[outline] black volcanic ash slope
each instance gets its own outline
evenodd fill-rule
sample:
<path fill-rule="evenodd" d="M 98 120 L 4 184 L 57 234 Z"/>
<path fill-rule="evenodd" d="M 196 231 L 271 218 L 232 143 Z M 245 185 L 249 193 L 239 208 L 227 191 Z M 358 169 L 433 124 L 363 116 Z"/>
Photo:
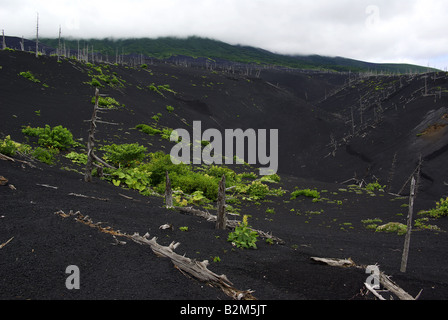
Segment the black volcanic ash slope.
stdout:
<path fill-rule="evenodd" d="M 121 124 L 126 123 L 127 127 L 106 125 L 99 128 L 98 139 L 113 141 L 118 137 L 123 141 L 132 142 L 142 138 L 142 134 L 131 128 L 140 123 L 153 124 L 153 115 L 162 114 L 156 125 L 161 127 L 190 129 L 194 121 L 201 121 L 203 131 L 208 128 L 225 129 L 279 129 L 279 172 L 328 182 L 343 181 L 355 177 L 369 181 L 379 178 L 382 185 L 391 182 L 393 193 L 400 190 L 414 169 L 420 156 L 424 159 L 422 187 L 436 199 L 446 193 L 447 171 L 446 167 L 447 151 L 446 103 L 448 88 L 446 73 L 400 76 L 374 76 L 347 74 L 286 72 L 271 70 L 262 71 L 260 78 L 236 76 L 225 73 L 163 64 L 151 65 L 146 69 L 102 64 L 99 72 L 95 66 L 67 60 L 57 63 L 55 58 L 43 56 L 38 59 L 28 52 L 0 52 L 2 68 L 0 72 L 0 115 L 4 123 L 1 130 L 3 135 L 11 134 L 19 142 L 23 137 L 20 131 L 22 126 L 62 125 L 68 127 L 77 138 L 87 138 L 88 123 L 83 122 L 91 117 L 94 88 L 88 84 L 93 75 L 106 74 L 119 80 L 119 85 L 103 83 L 100 93 L 111 96 L 125 106 L 104 114 L 104 120 Z M 144 136 L 152 144 L 150 152 L 162 147 L 168 153 L 172 145 L 168 141 Z M 30 70 L 42 83 L 34 83 L 18 75 L 18 71 Z M 154 92 L 151 86 L 169 86 L 170 91 Z M 33 114 L 33 122 L 22 122 L 25 115 Z M 421 134 L 435 126 L 437 131 Z M 167 112 L 167 105 L 175 109 L 171 112 Z M 394 171 L 392 165 L 395 156 Z"/>

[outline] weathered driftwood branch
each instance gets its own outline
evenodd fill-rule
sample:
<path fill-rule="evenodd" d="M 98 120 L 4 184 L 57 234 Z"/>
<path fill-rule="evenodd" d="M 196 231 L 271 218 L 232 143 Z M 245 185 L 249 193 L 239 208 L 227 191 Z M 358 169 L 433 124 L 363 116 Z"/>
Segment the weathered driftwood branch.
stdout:
<path fill-rule="evenodd" d="M 14 162 L 20 162 L 28 165 L 33 168 L 37 167 L 27 161 L 21 160 L 7 156 L 1 153 L 0 154 L 0 160 L 2 160 Z"/>
<path fill-rule="evenodd" d="M 0 249 L 2 249 L 4 247 L 15 238 L 13 237 L 12 236 L 9 240 L 2 244 L 0 244 Z"/>
<path fill-rule="evenodd" d="M 149 235 L 141 236 L 137 233 L 129 237 L 137 243 L 150 246 L 151 250 L 159 257 L 165 257 L 169 258 L 177 269 L 190 275 L 199 280 L 212 286 L 220 288 L 228 295 L 234 299 L 239 300 L 256 300 L 252 295 L 253 291 L 251 290 L 242 291 L 234 288 L 232 284 L 225 275 L 218 275 L 209 270 L 207 267 L 209 263 L 207 259 L 201 262 L 179 255 L 173 251 L 181 244 L 179 243 L 173 242 L 168 246 L 163 246 L 157 243 L 157 238 L 148 239 Z"/>
<path fill-rule="evenodd" d="M 98 200 L 104 201 L 108 201 L 111 199 L 105 198 L 101 198 L 90 196 L 84 195 L 82 194 L 70 193 L 67 195 L 72 196 L 86 198 Z"/>
<path fill-rule="evenodd" d="M 102 222 L 94 223 L 89 216 L 85 216 L 78 211 L 76 212 L 71 211 L 67 214 L 60 210 L 54 213 L 64 218 L 74 217 L 76 221 L 96 229 L 104 233 L 112 235 L 115 241 L 114 245 L 118 244 L 123 245 L 125 241 L 120 241 L 115 237 L 124 237 L 142 245 L 148 245 L 155 254 L 160 257 L 165 257 L 169 258 L 177 269 L 190 275 L 197 279 L 206 283 L 212 286 L 220 288 L 225 294 L 234 299 L 239 300 L 257 300 L 251 294 L 255 291 L 249 290 L 242 291 L 235 288 L 225 275 L 218 275 L 214 273 L 207 268 L 208 264 L 207 260 L 200 262 L 175 253 L 174 251 L 181 243 L 172 242 L 169 246 L 163 246 L 157 243 L 157 238 L 149 239 L 149 234 L 141 236 L 137 233 L 131 235 L 117 231 L 109 227 L 101 227 Z"/>
<path fill-rule="evenodd" d="M 379 270 L 378 279 L 383 286 L 385 288 L 395 295 L 401 300 L 415 300 L 420 296 L 421 290 L 415 299 L 408 293 L 401 288 L 395 283 L 383 272 Z M 349 259 L 325 258 L 311 257 L 311 260 L 322 263 L 332 266 L 343 267 L 353 267 L 361 269 L 366 269 L 366 266 L 359 266 L 354 263 L 353 260 Z M 371 291 L 371 289 L 366 286 L 367 289 Z"/>

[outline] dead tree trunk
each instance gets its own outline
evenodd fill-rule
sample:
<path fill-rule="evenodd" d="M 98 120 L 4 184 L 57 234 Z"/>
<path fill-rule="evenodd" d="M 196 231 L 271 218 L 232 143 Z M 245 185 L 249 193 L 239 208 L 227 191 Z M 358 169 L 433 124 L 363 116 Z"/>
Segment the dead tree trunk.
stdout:
<path fill-rule="evenodd" d="M 166 185 L 165 196 L 166 208 L 173 208 L 173 201 L 172 194 L 171 183 L 169 177 L 168 171 L 166 171 Z"/>
<path fill-rule="evenodd" d="M 227 219 L 225 209 L 225 180 L 225 176 L 224 174 L 219 184 L 218 196 L 217 207 L 217 214 L 216 229 L 220 230 L 224 230 L 226 227 L 227 223 Z"/>
<path fill-rule="evenodd" d="M 408 257 L 410 244 L 410 240 L 412 228 L 413 206 L 414 205 L 415 189 L 416 181 L 413 175 L 411 182 L 410 196 L 409 203 L 409 211 L 407 221 L 407 231 L 405 239 L 403 252 L 400 271 L 404 273 L 406 272 L 407 264 Z"/>
<path fill-rule="evenodd" d="M 90 121 L 91 125 L 90 126 L 89 135 L 87 145 L 87 161 L 84 179 L 85 182 L 92 182 L 92 170 L 94 166 L 99 167 L 101 171 L 103 168 L 94 163 L 95 160 L 104 166 L 112 169 L 116 169 L 116 168 L 108 164 L 103 160 L 94 154 L 94 150 L 95 140 L 94 136 L 96 127 L 97 115 L 98 110 L 99 110 L 98 106 L 99 96 L 99 90 L 100 89 L 96 88 L 95 95 L 95 101 L 94 110 L 92 115 L 92 119 Z M 107 122 L 99 121 L 99 122 L 108 124 Z M 111 124 L 113 123 L 108 123 Z"/>
<path fill-rule="evenodd" d="M 2 30 L 2 50 L 5 50 L 6 48 L 6 44 L 5 39 L 4 30 Z"/>
<path fill-rule="evenodd" d="M 84 179 L 86 183 L 87 182 L 91 182 L 92 180 L 92 172 L 94 160 L 93 150 L 95 143 L 94 135 L 96 127 L 96 123 L 95 123 L 97 115 L 98 104 L 99 98 L 99 90 L 100 89 L 96 88 L 95 93 L 95 103 L 91 121 L 87 145 L 87 161 Z"/>
<path fill-rule="evenodd" d="M 36 35 L 36 50 L 35 55 L 37 59 L 38 56 L 38 45 L 39 41 L 38 37 L 39 25 L 39 15 L 37 12 L 37 20 Z"/>

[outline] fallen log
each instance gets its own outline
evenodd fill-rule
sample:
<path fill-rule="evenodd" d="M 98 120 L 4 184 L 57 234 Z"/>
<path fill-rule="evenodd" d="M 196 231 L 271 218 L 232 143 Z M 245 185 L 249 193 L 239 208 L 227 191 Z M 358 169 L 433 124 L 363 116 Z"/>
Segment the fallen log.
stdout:
<path fill-rule="evenodd" d="M 85 216 L 78 211 L 76 212 L 71 211 L 67 214 L 60 210 L 54 213 L 64 218 L 74 217 L 75 221 L 83 223 L 104 233 L 111 234 L 114 239 L 114 245 L 118 244 L 122 245 L 126 243 L 115 238 L 118 237 L 124 237 L 130 239 L 139 244 L 144 245 L 148 245 L 157 256 L 169 258 L 177 269 L 183 273 L 189 274 L 195 278 L 212 286 L 220 288 L 226 295 L 236 300 L 257 300 L 252 294 L 255 291 L 249 290 L 237 290 L 225 275 L 218 275 L 214 273 L 207 268 L 209 262 L 206 260 L 199 262 L 173 252 L 181 243 L 172 242 L 169 246 L 163 246 L 157 243 L 157 238 L 148 239 L 150 234 L 140 236 L 137 232 L 132 235 L 123 233 L 119 230 L 115 231 L 112 227 L 101 227 L 102 222 L 94 223 L 89 216 Z"/>
<path fill-rule="evenodd" d="M 396 296 L 401 300 L 416 300 L 420 295 L 421 291 L 415 298 L 401 288 L 394 282 L 383 272 L 379 271 L 378 277 L 381 285 L 392 293 Z M 353 262 L 353 260 L 349 259 L 325 258 L 311 257 L 311 260 L 322 263 L 332 266 L 341 267 L 352 267 L 360 269 L 366 269 L 366 266 L 360 266 Z M 370 291 L 374 290 L 372 287 L 365 283 L 366 288 Z"/>
<path fill-rule="evenodd" d="M 242 291 L 234 288 L 232 284 L 225 275 L 218 275 L 208 269 L 207 267 L 209 263 L 207 259 L 201 262 L 179 255 L 173 251 L 181 244 L 179 243 L 173 242 L 168 246 L 163 246 L 157 243 L 157 238 L 148 239 L 149 235 L 141 236 L 137 233 L 136 233 L 130 237 L 133 241 L 142 245 L 148 245 L 155 254 L 160 257 L 165 257 L 169 258 L 177 269 L 190 275 L 191 275 L 197 279 L 210 285 L 222 289 L 227 295 L 236 300 L 256 300 L 252 295 L 253 291 L 251 290 Z"/>

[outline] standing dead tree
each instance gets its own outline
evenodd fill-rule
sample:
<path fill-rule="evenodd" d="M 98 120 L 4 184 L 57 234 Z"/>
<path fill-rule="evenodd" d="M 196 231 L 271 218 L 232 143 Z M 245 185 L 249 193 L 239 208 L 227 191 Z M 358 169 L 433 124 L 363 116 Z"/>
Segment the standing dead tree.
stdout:
<path fill-rule="evenodd" d="M 166 185 L 165 198 L 166 208 L 173 208 L 173 202 L 172 193 L 171 184 L 168 171 L 166 171 Z"/>
<path fill-rule="evenodd" d="M 116 168 L 108 164 L 103 160 L 94 154 L 95 139 L 94 137 L 96 126 L 96 122 L 107 123 L 107 122 L 97 120 L 97 112 L 102 109 L 98 108 L 99 96 L 99 90 L 100 89 L 96 88 L 95 95 L 95 102 L 94 109 L 91 120 L 86 120 L 91 122 L 90 127 L 87 145 L 87 161 L 84 179 L 85 182 L 92 182 L 92 171 L 94 166 L 95 166 L 102 171 L 102 167 L 95 164 L 95 160 L 104 166 L 112 169 L 116 169 Z"/>
<path fill-rule="evenodd" d="M 414 176 L 412 176 L 410 193 L 409 202 L 409 211 L 407 219 L 407 231 L 405 239 L 403 251 L 400 272 L 405 273 L 406 272 L 408 257 L 410 244 L 410 240 L 412 228 L 413 210 L 415 194 L 416 181 Z"/>
<path fill-rule="evenodd" d="M 35 55 L 37 59 L 38 56 L 38 51 L 39 37 L 38 32 L 39 34 L 39 15 L 37 12 L 37 18 L 36 35 L 36 46 Z"/>
<path fill-rule="evenodd" d="M 225 209 L 225 203 L 226 199 L 225 192 L 226 188 L 225 187 L 225 175 L 223 175 L 219 185 L 218 193 L 217 212 L 216 229 L 220 230 L 224 230 L 226 228 L 227 220 Z"/>

